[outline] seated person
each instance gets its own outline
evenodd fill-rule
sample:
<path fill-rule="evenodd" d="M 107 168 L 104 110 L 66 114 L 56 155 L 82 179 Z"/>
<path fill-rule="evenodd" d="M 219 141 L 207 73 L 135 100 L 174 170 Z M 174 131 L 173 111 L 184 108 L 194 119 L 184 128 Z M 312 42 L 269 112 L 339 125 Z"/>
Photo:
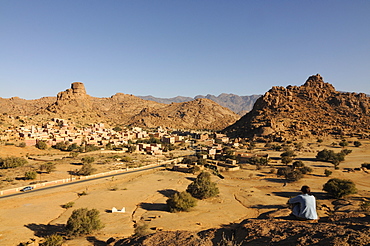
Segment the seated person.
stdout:
<path fill-rule="evenodd" d="M 318 216 L 316 210 L 316 201 L 315 197 L 311 194 L 310 188 L 307 186 L 302 186 L 301 190 L 302 194 L 290 199 L 289 199 L 288 203 L 293 204 L 292 214 L 296 216 L 298 218 L 304 220 L 317 220 Z"/>

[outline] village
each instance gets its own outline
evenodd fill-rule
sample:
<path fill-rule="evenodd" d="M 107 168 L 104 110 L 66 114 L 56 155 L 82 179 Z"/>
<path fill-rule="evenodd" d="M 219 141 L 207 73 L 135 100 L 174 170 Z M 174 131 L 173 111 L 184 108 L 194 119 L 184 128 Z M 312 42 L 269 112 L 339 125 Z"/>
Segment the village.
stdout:
<path fill-rule="evenodd" d="M 193 155 L 205 160 L 208 159 L 208 163 L 215 166 L 219 169 L 225 170 L 239 170 L 237 163 L 246 163 L 252 157 L 267 157 L 269 156 L 258 154 L 254 154 L 249 150 L 243 148 L 250 145 L 239 138 L 231 140 L 226 135 L 208 131 L 199 131 L 193 130 L 189 131 L 181 130 L 167 129 L 160 127 L 153 129 L 145 130 L 139 127 L 123 128 L 117 126 L 113 128 L 105 127 L 104 123 L 96 123 L 89 126 L 82 127 L 78 127 L 72 122 L 64 119 L 54 118 L 49 121 L 41 125 L 27 125 L 9 128 L 3 131 L 0 135 L 1 144 L 8 145 L 14 144 L 20 146 L 37 146 L 38 143 L 44 142 L 47 146 L 57 148 L 63 144 L 63 146 L 76 146 L 69 151 L 76 149 L 79 146 L 85 146 L 85 148 L 80 152 L 86 152 L 86 145 L 87 146 L 93 146 L 93 150 L 99 150 L 103 153 L 116 153 L 135 152 L 159 157 L 174 149 L 187 149 L 193 151 Z M 173 169 L 180 171 L 187 171 L 191 167 L 187 164 L 196 164 L 196 161 L 190 161 L 185 164 L 176 164 Z M 200 164 L 207 164 L 206 160 Z M 62 150 L 66 149 L 58 148 Z"/>

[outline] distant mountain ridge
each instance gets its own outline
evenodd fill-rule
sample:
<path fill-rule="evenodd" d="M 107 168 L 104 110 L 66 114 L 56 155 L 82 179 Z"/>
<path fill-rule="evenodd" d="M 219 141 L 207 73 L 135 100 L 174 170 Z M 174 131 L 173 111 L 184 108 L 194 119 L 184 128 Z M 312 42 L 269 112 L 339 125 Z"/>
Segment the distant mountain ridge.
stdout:
<path fill-rule="evenodd" d="M 152 95 L 146 96 L 137 96 L 140 98 L 145 100 L 149 100 L 161 103 L 165 103 L 165 104 L 185 102 L 191 101 L 196 99 L 203 98 L 209 99 L 215 102 L 224 107 L 228 108 L 239 115 L 243 115 L 251 110 L 252 110 L 254 104 L 257 99 L 263 95 L 240 96 L 232 94 L 223 93 L 217 96 L 209 94 L 205 95 L 207 96 L 202 95 L 198 95 L 193 98 L 189 97 L 178 96 L 171 98 L 161 98 L 150 96 Z"/>
<path fill-rule="evenodd" d="M 8 99 L 0 98 L 0 115 L 4 116 L 8 115 L 16 120 L 22 118 L 22 124 L 35 124 L 53 118 L 60 118 L 72 120 L 79 125 L 84 125 L 96 122 L 107 123 L 112 126 L 117 125 L 138 126 L 155 128 L 159 126 L 178 129 L 203 129 L 220 130 L 235 122 L 241 117 L 229 109 L 220 105 L 209 99 L 204 98 L 200 98 L 186 102 L 166 104 L 148 100 L 145 100 L 135 96 L 121 93 L 117 93 L 109 98 L 101 98 L 93 97 L 87 94 L 83 83 L 79 82 L 73 82 L 70 89 L 58 93 L 56 97 L 46 97 L 34 100 L 27 100 L 15 97 Z"/>

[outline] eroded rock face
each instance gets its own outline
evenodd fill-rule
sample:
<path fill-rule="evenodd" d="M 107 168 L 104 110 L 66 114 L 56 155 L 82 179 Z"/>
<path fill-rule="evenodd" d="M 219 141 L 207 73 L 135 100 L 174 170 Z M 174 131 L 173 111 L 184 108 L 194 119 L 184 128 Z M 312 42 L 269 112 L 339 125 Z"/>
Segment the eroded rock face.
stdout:
<path fill-rule="evenodd" d="M 321 76 L 318 74 L 309 77 L 304 85 L 283 87 L 277 86 L 273 87 L 260 98 L 256 102 L 252 111 L 247 114 L 234 124 L 223 130 L 231 136 L 244 137 L 265 137 L 281 139 L 300 137 L 336 135 L 351 135 L 365 137 L 369 136 L 370 132 L 370 98 L 363 93 L 343 93 L 336 91 L 334 87 L 330 84 L 325 82 Z"/>
<path fill-rule="evenodd" d="M 49 106 L 48 110 L 55 113 L 61 113 L 66 112 L 73 113 L 82 111 L 87 110 L 91 110 L 92 106 L 90 96 L 86 94 L 86 91 L 83 82 L 73 82 L 70 89 L 57 93 L 57 100 L 54 104 Z"/>

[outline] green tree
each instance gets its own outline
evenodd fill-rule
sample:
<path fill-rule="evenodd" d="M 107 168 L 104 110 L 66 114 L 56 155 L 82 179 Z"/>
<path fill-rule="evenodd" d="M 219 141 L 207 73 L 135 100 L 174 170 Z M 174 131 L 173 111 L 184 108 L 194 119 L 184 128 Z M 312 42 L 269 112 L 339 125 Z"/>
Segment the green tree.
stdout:
<path fill-rule="evenodd" d="M 97 169 L 93 168 L 91 163 L 85 163 L 77 173 L 78 175 L 82 175 L 85 176 L 93 174 L 96 170 Z"/>
<path fill-rule="evenodd" d="M 332 173 L 332 171 L 327 169 L 325 169 L 324 173 L 326 177 L 329 177 Z"/>
<path fill-rule="evenodd" d="M 95 160 L 95 158 L 91 156 L 86 156 L 88 157 L 84 157 L 81 159 L 82 163 L 86 164 L 90 164 L 94 162 Z"/>
<path fill-rule="evenodd" d="M 28 180 L 32 180 L 36 179 L 37 175 L 38 174 L 34 171 L 27 171 L 29 172 L 25 172 L 25 179 Z"/>
<path fill-rule="evenodd" d="M 341 140 L 343 141 L 339 142 L 339 145 L 344 148 L 345 147 L 349 145 L 349 143 L 345 140 Z"/>
<path fill-rule="evenodd" d="M 16 157 L 12 156 L 11 157 L 7 157 L 3 159 L 4 158 L 0 158 L 0 168 L 5 169 L 10 168 L 14 168 L 23 166 L 28 163 L 26 159 L 20 157 Z"/>
<path fill-rule="evenodd" d="M 73 151 L 78 149 L 79 148 L 77 144 L 75 143 L 73 143 L 67 147 L 67 151 Z"/>
<path fill-rule="evenodd" d="M 37 148 L 41 150 L 43 150 L 47 149 L 47 145 L 45 141 L 37 141 L 36 145 L 34 146 Z"/>
<path fill-rule="evenodd" d="M 39 170 L 41 171 L 45 171 L 46 173 L 50 173 L 54 171 L 55 171 L 56 168 L 55 167 L 56 165 L 55 164 L 51 162 L 47 162 L 47 163 L 42 164 L 39 166 Z"/>
<path fill-rule="evenodd" d="M 86 208 L 79 208 L 81 209 L 74 210 L 68 220 L 65 229 L 66 227 L 67 234 L 70 236 L 76 236 L 89 234 L 93 232 L 94 231 L 102 229 L 104 225 L 100 220 L 99 216 L 99 212 L 97 209 L 93 209 L 89 210 Z"/>
<path fill-rule="evenodd" d="M 56 149 L 63 150 L 61 151 L 67 150 L 69 144 L 70 143 L 66 141 L 63 141 L 56 143 L 57 144 L 53 147 Z"/>
<path fill-rule="evenodd" d="M 296 168 L 301 168 L 305 166 L 303 162 L 300 160 L 298 160 L 292 163 L 294 164 L 292 165 L 294 170 Z"/>
<path fill-rule="evenodd" d="M 212 182 L 211 180 L 210 173 L 206 172 L 201 172 L 193 182 L 188 186 L 186 191 L 192 195 L 194 197 L 200 199 L 204 199 L 216 196 L 218 193 L 219 195 L 219 190 L 216 184 L 217 183 Z"/>
<path fill-rule="evenodd" d="M 292 162 L 295 156 L 296 156 L 293 150 L 288 150 L 284 152 L 280 155 L 281 157 L 281 161 L 286 165 L 287 165 Z"/>
<path fill-rule="evenodd" d="M 351 194 L 355 194 L 357 192 L 355 184 L 353 181 L 347 179 L 343 179 L 333 178 L 328 181 L 324 184 L 323 189 L 325 191 L 331 196 L 338 199 Z"/>
<path fill-rule="evenodd" d="M 338 169 L 339 163 L 345 160 L 346 151 L 344 150 L 338 153 L 334 153 L 334 151 L 325 149 L 323 150 L 318 152 L 317 156 L 316 154 L 316 159 L 321 161 L 325 161 L 330 162 L 334 164 L 335 169 Z"/>
<path fill-rule="evenodd" d="M 185 191 L 181 192 L 179 192 L 175 193 L 172 197 L 167 200 L 167 204 L 169 208 L 170 211 L 173 212 L 187 211 L 191 208 L 195 206 L 196 206 L 197 200 L 189 193 Z"/>

